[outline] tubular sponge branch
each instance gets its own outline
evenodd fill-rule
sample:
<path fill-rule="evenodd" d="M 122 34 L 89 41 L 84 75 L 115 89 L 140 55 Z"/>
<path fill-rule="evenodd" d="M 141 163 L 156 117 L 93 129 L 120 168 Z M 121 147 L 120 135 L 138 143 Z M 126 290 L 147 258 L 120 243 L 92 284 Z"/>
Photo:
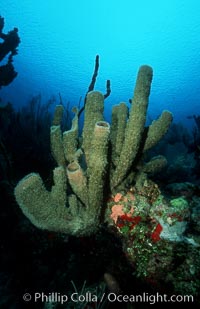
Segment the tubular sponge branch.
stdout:
<path fill-rule="evenodd" d="M 132 106 L 130 111 L 130 115 L 128 120 L 125 132 L 125 136 L 123 144 L 121 153 L 115 169 L 111 178 L 111 189 L 115 188 L 123 180 L 136 157 L 141 143 L 145 125 L 149 94 L 150 94 L 150 89 L 153 73 L 152 68 L 146 65 L 141 67 L 138 73 L 137 80 L 132 101 Z"/>
<path fill-rule="evenodd" d="M 108 155 L 108 143 L 109 139 L 110 127 L 109 123 L 102 121 L 98 121 L 95 125 L 91 146 L 91 152 L 89 156 L 88 165 L 88 170 L 87 170 L 89 181 L 89 208 L 93 213 L 94 217 L 99 216 L 101 209 L 103 200 L 103 196 L 105 181 L 106 170 L 108 163 L 107 159 Z"/>

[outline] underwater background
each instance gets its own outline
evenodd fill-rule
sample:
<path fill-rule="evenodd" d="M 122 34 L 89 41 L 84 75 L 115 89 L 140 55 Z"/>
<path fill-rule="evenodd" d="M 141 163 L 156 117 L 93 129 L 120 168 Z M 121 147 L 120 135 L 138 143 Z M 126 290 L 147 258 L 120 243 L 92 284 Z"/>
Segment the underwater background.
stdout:
<path fill-rule="evenodd" d="M 73 106 L 79 102 L 80 96 L 84 96 L 91 77 L 95 55 L 100 55 L 100 70 L 96 85 L 97 90 L 104 91 L 106 79 L 111 79 L 112 94 L 108 99 L 105 112 L 110 113 L 110 106 L 123 101 L 128 102 L 133 93 L 133 84 L 139 67 L 144 64 L 152 66 L 154 70 L 154 75 L 149 107 L 149 115 L 156 118 L 163 109 L 169 109 L 174 115 L 175 121 L 187 122 L 187 116 L 197 112 L 199 105 L 198 99 L 200 95 L 199 84 L 199 51 L 200 43 L 199 4 L 198 0 L 186 1 L 120 1 L 116 3 L 112 1 L 67 1 L 63 0 L 55 1 L 28 1 L 1 0 L 1 15 L 6 18 L 5 31 L 18 27 L 21 40 L 18 55 L 15 59 L 15 66 L 18 76 L 11 85 L 1 90 L 1 95 L 14 103 L 16 107 L 26 104 L 30 96 L 40 93 L 45 100 L 51 96 L 60 94 Z"/>
<path fill-rule="evenodd" d="M 118 1 L 92 0 L 81 1 L 55 0 L 42 1 L 36 0 L 2 0 L 0 4 L 0 17 L 4 19 L 0 35 L 0 244 L 1 251 L 0 286 L 0 308 L 18 309 L 25 308 L 80 308 L 84 309 L 99 308 L 149 308 L 155 299 L 148 300 L 148 295 L 164 294 L 193 295 L 195 300 L 194 305 L 200 302 L 200 127 L 200 5 L 198 0 L 139 1 L 131 0 Z M 74 105 L 82 109 L 80 117 L 80 132 L 83 126 L 85 99 L 95 73 L 97 74 L 93 89 L 105 93 L 104 116 L 105 120 L 111 122 L 112 107 L 122 101 L 131 109 L 131 102 L 139 68 L 144 64 L 153 67 L 153 77 L 146 121 L 147 126 L 166 109 L 174 115 L 172 123 L 163 139 L 144 156 L 146 161 L 151 156 L 164 155 L 168 163 L 161 172 L 149 176 L 152 182 L 144 192 L 127 191 L 140 199 L 144 195 L 150 205 L 161 193 L 168 202 L 177 199 L 181 204 L 168 225 L 185 222 L 172 232 L 178 235 L 176 240 L 168 234 L 165 239 L 160 242 L 159 224 L 153 231 L 153 218 L 151 224 L 151 238 L 153 245 L 153 253 L 141 244 L 150 231 L 140 229 L 138 233 L 141 237 L 136 236 L 141 217 L 127 218 L 127 225 L 122 221 L 115 226 L 113 222 L 105 222 L 96 235 L 75 237 L 59 232 L 38 229 L 26 218 L 16 203 L 14 189 L 19 181 L 29 173 L 35 172 L 40 174 L 49 191 L 53 182 L 52 171 L 56 166 L 50 147 L 50 139 L 49 132 L 56 104 L 62 104 L 65 108 L 62 126 L 63 131 L 71 128 Z M 103 293 L 117 295 L 145 295 L 143 302 L 133 303 L 105 301 L 100 302 Z M 62 305 L 58 295 L 71 295 L 75 292 L 83 296 L 92 294 L 94 298 L 84 299 L 77 302 L 71 299 Z M 4 53 L 2 46 L 6 36 L 13 29 L 16 46 Z M 105 201 L 110 209 L 122 200 L 125 204 L 127 197 L 124 192 L 117 201 L 118 194 Z M 36 292 L 43 293 L 49 297 L 47 301 L 25 299 L 24 295 L 33 296 Z M 134 252 L 129 250 L 132 245 L 133 237 L 135 242 Z M 98 58 L 100 64 L 95 72 Z M 110 92 L 106 83 L 110 81 Z M 106 224 L 111 225 L 111 233 Z M 132 233 L 133 225 L 136 232 Z"/>

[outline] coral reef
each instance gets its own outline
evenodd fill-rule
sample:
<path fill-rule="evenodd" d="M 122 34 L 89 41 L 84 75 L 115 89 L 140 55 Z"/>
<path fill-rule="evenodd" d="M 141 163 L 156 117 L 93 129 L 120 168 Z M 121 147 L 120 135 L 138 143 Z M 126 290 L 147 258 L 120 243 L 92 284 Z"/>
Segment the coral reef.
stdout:
<path fill-rule="evenodd" d="M 106 211 L 108 198 L 120 190 L 127 190 L 133 183 L 138 190 L 142 189 L 147 178 L 147 173 L 151 173 L 161 169 L 166 163 L 165 158 L 161 156 L 151 159 L 149 163 L 144 161 L 144 153 L 156 144 L 168 130 L 172 120 L 172 114 L 166 111 L 148 127 L 145 127 L 149 96 L 153 73 L 151 66 L 144 65 L 140 67 L 138 74 L 130 111 L 128 115 L 126 106 L 122 102 L 117 106 L 113 107 L 112 124 L 105 122 L 103 117 L 104 97 L 99 91 L 91 91 L 87 93 L 84 113 L 85 113 L 83 132 L 81 137 L 78 136 L 78 111 L 74 109 L 75 115 L 71 130 L 62 132 L 60 123 L 62 117 L 61 107 L 58 105 L 50 134 L 52 154 L 57 164 L 54 173 L 53 185 L 51 191 L 47 190 L 40 176 L 35 173 L 29 174 L 18 183 L 15 189 L 15 197 L 24 214 L 39 228 L 66 233 L 77 236 L 84 235 L 91 235 L 97 231 L 102 222 L 106 221 Z"/>
<path fill-rule="evenodd" d="M 134 187 L 126 193 L 118 193 L 111 198 L 108 204 L 107 215 L 109 227 L 113 228 L 113 232 L 121 237 L 123 244 L 123 250 L 134 271 L 134 275 L 139 278 L 142 278 L 160 288 L 163 284 L 167 285 L 175 291 L 184 294 L 189 293 L 194 296 L 197 296 L 200 282 L 197 275 L 200 270 L 198 261 L 199 257 L 199 252 L 200 240 L 196 233 L 199 227 L 198 222 L 198 210 L 199 201 L 196 208 L 195 204 L 192 213 L 188 202 L 185 197 L 166 199 L 161 193 L 154 183 L 148 180 L 145 186 L 147 190 L 138 191 Z M 192 216 L 194 232 L 189 232 L 191 223 L 190 218 Z M 193 270 L 190 272 L 189 266 Z M 190 255 L 190 263 L 188 261 Z M 181 272 L 185 269 L 184 273 Z"/>
<path fill-rule="evenodd" d="M 12 63 L 13 61 L 13 56 L 17 54 L 17 48 L 20 42 L 20 39 L 18 35 L 18 30 L 19 29 L 15 28 L 13 30 L 8 32 L 7 34 L 3 33 L 4 23 L 4 18 L 0 16 L 0 39 L 4 41 L 0 44 L 0 63 L 8 54 L 8 59 L 6 64 L 0 66 L 0 87 L 9 85 L 14 79 L 17 75 L 17 72 L 16 72 Z"/>

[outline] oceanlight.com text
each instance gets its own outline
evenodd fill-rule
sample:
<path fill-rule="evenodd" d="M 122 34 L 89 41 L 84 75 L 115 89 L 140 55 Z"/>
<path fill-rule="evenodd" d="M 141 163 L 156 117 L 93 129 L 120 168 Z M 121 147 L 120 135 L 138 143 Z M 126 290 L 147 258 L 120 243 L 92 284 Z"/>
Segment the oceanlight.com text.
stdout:
<path fill-rule="evenodd" d="M 141 294 L 133 295 L 135 294 L 127 295 L 111 293 L 107 294 L 108 293 L 102 293 L 102 295 L 98 296 L 90 292 L 87 292 L 83 294 L 75 293 L 69 294 L 71 295 L 66 294 L 62 294 L 57 292 L 48 293 L 38 292 L 32 293 L 34 294 L 26 293 L 23 296 L 23 300 L 26 302 L 42 302 L 46 303 L 51 302 L 61 304 L 68 303 L 66 302 L 81 303 L 87 302 L 90 303 L 101 303 L 105 301 L 112 303 L 116 302 L 121 303 L 147 303 L 151 304 L 160 303 L 193 303 L 194 299 L 193 295 L 170 295 L 157 293 L 151 294 L 145 292 Z"/>

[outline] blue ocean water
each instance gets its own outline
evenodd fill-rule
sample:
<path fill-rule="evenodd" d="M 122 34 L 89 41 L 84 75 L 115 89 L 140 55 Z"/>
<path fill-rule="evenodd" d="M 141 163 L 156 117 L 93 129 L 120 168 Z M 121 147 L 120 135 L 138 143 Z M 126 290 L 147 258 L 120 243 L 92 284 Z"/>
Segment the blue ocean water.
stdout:
<path fill-rule="evenodd" d="M 199 55 L 200 45 L 200 13 L 198 0 L 182 0 L 154 1 L 143 0 L 139 1 L 127 0 L 121 1 L 89 0 L 81 1 L 51 0 L 47 1 L 31 0 L 1 0 L 1 14 L 5 19 L 5 32 L 18 26 L 21 42 L 14 63 L 18 75 L 14 82 L 1 90 L 0 95 L 3 99 L 11 101 L 15 106 L 25 105 L 31 96 L 40 93 L 45 102 L 51 95 L 57 96 L 60 92 L 64 100 L 69 101 L 72 106 L 77 105 L 80 97 L 84 97 L 92 75 L 96 55 L 100 55 L 100 67 L 95 89 L 104 92 L 106 80 L 110 78 L 112 93 L 106 102 L 105 113 L 109 117 L 112 105 L 127 101 L 132 97 L 137 71 L 141 65 L 147 64 L 153 67 L 154 73 L 149 108 L 151 118 L 157 117 L 163 109 L 169 109 L 174 115 L 174 120 L 188 124 L 192 123 L 186 119 L 188 115 L 197 114 L 199 109 L 200 85 L 199 79 L 200 59 Z"/>

